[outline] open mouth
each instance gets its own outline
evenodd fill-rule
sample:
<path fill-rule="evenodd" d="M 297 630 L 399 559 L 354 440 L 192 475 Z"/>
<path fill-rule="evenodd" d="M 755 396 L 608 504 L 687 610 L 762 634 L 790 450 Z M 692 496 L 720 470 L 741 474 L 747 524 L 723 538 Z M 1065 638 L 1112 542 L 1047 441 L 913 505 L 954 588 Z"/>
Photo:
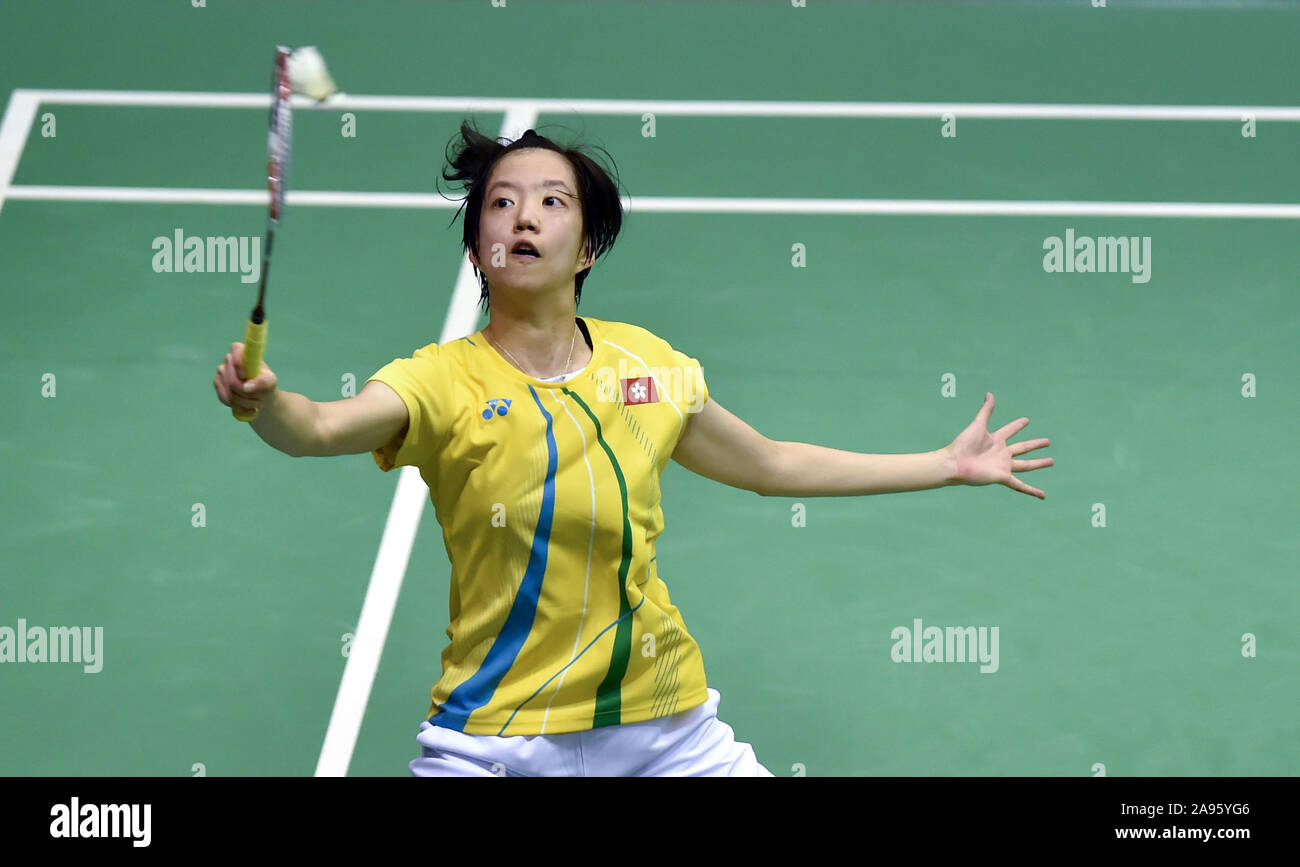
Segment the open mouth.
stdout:
<path fill-rule="evenodd" d="M 540 258 L 540 254 L 534 246 L 527 242 L 520 242 L 514 246 L 510 254 L 518 259 L 530 261 L 535 260 Z"/>

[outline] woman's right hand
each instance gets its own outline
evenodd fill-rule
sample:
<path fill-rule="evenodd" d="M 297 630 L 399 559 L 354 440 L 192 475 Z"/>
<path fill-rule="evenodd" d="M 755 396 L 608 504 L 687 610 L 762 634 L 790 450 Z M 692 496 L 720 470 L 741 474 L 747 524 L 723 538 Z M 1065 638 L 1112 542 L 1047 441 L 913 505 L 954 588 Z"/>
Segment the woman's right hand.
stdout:
<path fill-rule="evenodd" d="M 265 402 L 273 397 L 278 387 L 278 378 L 271 368 L 263 361 L 258 376 L 250 381 L 244 379 L 242 367 L 244 343 L 232 343 L 231 350 L 218 368 L 213 384 L 219 399 L 222 403 L 244 414 L 255 414 Z"/>

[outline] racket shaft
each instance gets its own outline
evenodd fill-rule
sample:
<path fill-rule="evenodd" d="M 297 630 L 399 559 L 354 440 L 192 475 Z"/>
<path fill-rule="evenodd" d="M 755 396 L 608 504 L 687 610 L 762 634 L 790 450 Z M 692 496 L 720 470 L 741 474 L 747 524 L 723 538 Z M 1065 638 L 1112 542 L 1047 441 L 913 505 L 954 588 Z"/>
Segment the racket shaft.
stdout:
<path fill-rule="evenodd" d="M 267 170 L 270 195 L 270 214 L 263 253 L 261 281 L 259 288 L 258 304 L 249 320 L 246 330 L 242 369 L 244 381 L 252 380 L 260 374 L 267 338 L 267 324 L 262 311 L 274 237 L 274 227 L 281 217 L 291 149 L 292 123 L 290 99 L 291 89 L 287 66 L 289 49 L 278 46 L 273 81 Z M 249 422 L 257 415 L 256 411 L 245 413 L 235 409 L 232 403 L 232 414 L 236 420 Z"/>
<path fill-rule="evenodd" d="M 250 319 L 246 327 L 245 342 L 243 353 L 242 375 L 245 382 L 254 379 L 260 374 L 267 338 L 267 322 L 255 323 Z M 256 411 L 246 413 L 232 406 L 232 413 L 235 419 L 246 422 L 251 421 L 256 415 Z"/>

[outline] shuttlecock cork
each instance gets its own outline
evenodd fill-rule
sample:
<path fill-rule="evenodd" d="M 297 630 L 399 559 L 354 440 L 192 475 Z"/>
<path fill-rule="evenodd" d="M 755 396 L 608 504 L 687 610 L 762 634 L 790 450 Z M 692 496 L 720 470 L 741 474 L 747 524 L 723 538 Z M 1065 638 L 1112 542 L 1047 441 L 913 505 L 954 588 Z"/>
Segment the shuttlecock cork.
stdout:
<path fill-rule="evenodd" d="M 318 50 L 313 46 L 306 46 L 293 49 L 288 60 L 288 70 L 292 92 L 306 95 L 318 101 L 323 100 L 337 92 L 337 88 L 327 69 L 323 58 Z"/>

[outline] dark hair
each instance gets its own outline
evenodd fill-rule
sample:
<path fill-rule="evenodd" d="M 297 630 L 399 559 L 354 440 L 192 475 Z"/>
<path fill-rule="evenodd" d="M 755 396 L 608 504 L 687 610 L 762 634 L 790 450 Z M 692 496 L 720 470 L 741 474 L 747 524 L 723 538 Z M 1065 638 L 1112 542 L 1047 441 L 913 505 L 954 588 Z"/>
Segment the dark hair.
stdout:
<path fill-rule="evenodd" d="M 543 148 L 559 153 L 570 162 L 577 182 L 583 220 L 583 233 L 591 255 L 598 258 L 611 249 L 621 227 L 623 215 L 616 170 L 612 173 L 581 150 L 578 145 L 562 146 L 530 129 L 512 143 L 502 144 L 506 139 L 491 139 L 482 134 L 468 121 L 463 121 L 458 135 L 449 144 L 445 153 L 448 166 L 442 173 L 443 180 L 461 183 L 466 195 L 452 222 L 464 212 L 463 243 L 464 251 L 477 253 L 480 216 L 483 204 L 486 183 L 499 160 L 508 153 L 527 148 Z M 489 303 L 488 281 L 485 275 L 475 266 L 481 289 L 480 305 L 486 310 Z M 575 307 L 580 301 L 581 289 L 590 267 L 575 274 Z M 612 157 L 601 148 L 593 148 L 602 151 L 613 166 Z"/>

